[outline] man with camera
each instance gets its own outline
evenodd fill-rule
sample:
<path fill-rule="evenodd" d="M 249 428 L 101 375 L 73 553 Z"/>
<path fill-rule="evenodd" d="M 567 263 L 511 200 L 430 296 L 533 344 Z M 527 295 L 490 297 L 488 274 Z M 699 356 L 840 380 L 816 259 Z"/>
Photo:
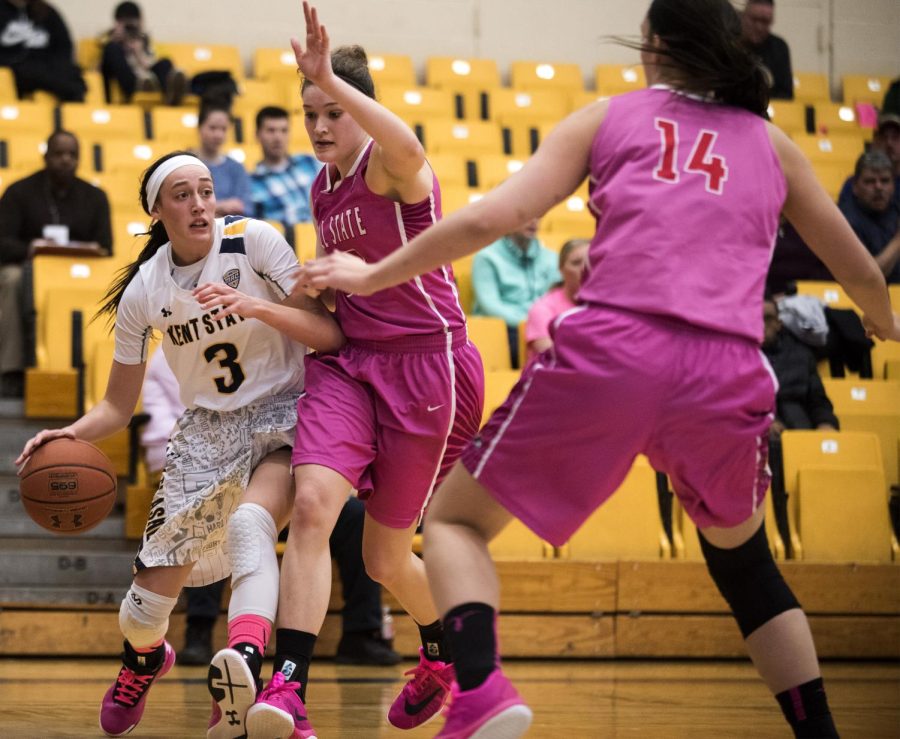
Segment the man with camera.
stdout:
<path fill-rule="evenodd" d="M 135 2 L 127 1 L 118 4 L 114 11 L 115 26 L 100 38 L 103 48 L 101 66 L 107 101 L 111 102 L 111 83 L 117 83 L 125 102 L 129 102 L 136 91 L 163 91 L 166 104 L 178 105 L 186 90 L 187 79 L 183 71 L 176 69 L 168 58 L 156 58 L 148 34 L 144 32 L 141 10 Z"/>

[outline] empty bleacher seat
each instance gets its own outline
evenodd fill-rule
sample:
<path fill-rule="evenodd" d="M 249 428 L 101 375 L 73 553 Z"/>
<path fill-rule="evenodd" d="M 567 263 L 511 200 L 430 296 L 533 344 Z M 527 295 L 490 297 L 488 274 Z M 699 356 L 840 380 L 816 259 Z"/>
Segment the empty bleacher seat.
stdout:
<path fill-rule="evenodd" d="M 673 507 L 673 553 L 676 558 L 688 561 L 703 561 L 704 559 L 700 545 L 698 530 L 676 498 Z M 765 523 L 767 540 L 774 557 L 779 560 L 785 559 L 785 546 L 777 526 L 772 502 L 771 489 L 766 494 L 766 510 Z"/>
<path fill-rule="evenodd" d="M 444 154 L 429 154 L 428 160 L 442 188 L 447 187 L 469 187 L 468 170 L 468 161 L 463 154 L 455 153 L 446 153 Z"/>
<path fill-rule="evenodd" d="M 892 80 L 890 76 L 851 74 L 846 74 L 842 76 L 843 100 L 845 105 L 856 105 L 862 103 L 868 103 L 880 108 L 883 103 L 886 93 L 890 86 Z"/>
<path fill-rule="evenodd" d="M 513 174 L 519 171 L 524 165 L 526 159 L 495 154 L 482 154 L 475 159 L 476 181 L 476 186 L 483 190 L 494 188 Z"/>
<path fill-rule="evenodd" d="M 467 315 L 471 312 L 473 308 L 472 265 L 473 256 L 469 255 L 453 262 L 452 265 L 453 273 L 457 288 L 458 299 L 463 310 Z"/>
<path fill-rule="evenodd" d="M 298 223 L 294 225 L 294 248 L 298 258 L 301 263 L 316 257 L 317 235 L 314 223 Z"/>
<path fill-rule="evenodd" d="M 655 472 L 643 456 L 638 456 L 617 491 L 594 512 L 571 538 L 564 549 L 571 559 L 667 559 L 671 557 L 671 547 L 663 528 L 658 501 Z"/>
<path fill-rule="evenodd" d="M 459 153 L 470 157 L 482 154 L 499 154 L 503 153 L 501 132 L 497 123 L 486 121 L 459 121 L 448 118 L 438 118 L 424 122 L 423 127 L 424 146 L 429 155 L 433 153 Z"/>
<path fill-rule="evenodd" d="M 169 42 L 156 44 L 157 54 L 161 57 L 168 57 L 176 68 L 183 70 L 188 76 L 192 77 L 202 72 L 221 71 L 226 71 L 230 73 L 235 82 L 240 83 L 244 77 L 243 65 L 238 47 L 233 45 L 220 44 L 176 43 Z"/>
<path fill-rule="evenodd" d="M 140 107 L 133 105 L 93 105 L 86 103 L 64 103 L 61 107 L 61 121 L 62 127 L 74 133 L 83 141 L 108 141 L 112 139 L 123 139 L 134 141 L 145 139 L 144 113 Z"/>
<path fill-rule="evenodd" d="M 511 86 L 518 90 L 540 90 L 551 89 L 571 91 L 584 90 L 583 78 L 580 66 L 574 63 L 566 63 L 531 61 L 513 61 L 510 66 L 511 78 Z"/>
<path fill-rule="evenodd" d="M 895 381 L 900 381 L 900 343 L 882 341 L 876 338 L 872 338 L 875 344 L 871 353 L 873 373 L 874 378 L 879 379 L 885 379 Z"/>
<path fill-rule="evenodd" d="M 12 100 L 0 102 L 0 138 L 7 140 L 15 136 L 24 134 L 33 137 L 47 139 L 54 129 L 54 106 L 43 103 Z M 9 71 L 0 67 L 0 72 Z"/>
<path fill-rule="evenodd" d="M 504 403 L 518 380 L 520 376 L 520 370 L 493 370 L 485 372 L 485 399 L 482 423 L 486 422 L 494 411 Z"/>
<path fill-rule="evenodd" d="M 294 51 L 290 48 L 271 48 L 259 47 L 254 50 L 252 66 L 254 79 L 263 80 L 279 81 L 287 79 L 297 82 L 299 87 L 299 79 Z"/>
<path fill-rule="evenodd" d="M 397 85 L 411 87 L 417 85 L 414 65 L 410 56 L 403 54 L 389 54 L 376 53 L 368 55 L 368 62 L 369 70 L 374 82 L 377 96 L 381 87 L 387 85 Z"/>
<path fill-rule="evenodd" d="M 769 103 L 768 112 L 771 122 L 790 135 L 807 133 L 806 110 L 806 105 L 798 101 L 774 100 Z"/>
<path fill-rule="evenodd" d="M 495 91 L 491 96 L 489 110 L 490 118 L 497 122 L 509 140 L 504 139 L 504 149 L 514 156 L 525 159 L 532 154 L 539 142 L 539 131 L 542 125 L 557 123 L 568 114 L 570 107 L 566 91 L 554 89 L 525 91 L 504 89 Z"/>
<path fill-rule="evenodd" d="M 890 527 L 882 461 L 878 439 L 874 434 L 858 432 L 802 431 L 785 431 L 782 435 L 786 489 L 789 496 L 789 512 L 791 518 L 794 556 L 798 559 L 835 562 L 890 561 L 892 557 L 893 539 Z"/>
<path fill-rule="evenodd" d="M 900 383 L 881 380 L 864 380 L 855 378 L 837 379 L 825 378 L 822 383 L 840 421 L 842 430 L 870 432 L 876 434 L 880 441 L 885 478 L 888 486 L 899 483 L 897 450 L 900 439 Z"/>
<path fill-rule="evenodd" d="M 447 91 L 454 97 L 455 113 L 457 117 L 463 117 L 470 120 L 487 119 L 487 108 L 489 104 L 490 95 L 501 88 L 500 74 L 496 62 L 491 59 L 459 58 L 453 57 L 429 57 L 426 62 L 426 82 L 431 87 Z"/>
<path fill-rule="evenodd" d="M 798 280 L 796 284 L 798 294 L 805 295 L 810 295 L 816 297 L 824 303 L 827 307 L 842 309 L 856 309 L 855 305 L 846 293 L 841 285 L 838 282 Z"/>
<path fill-rule="evenodd" d="M 607 97 L 637 90 L 646 87 L 646 79 L 643 66 L 639 64 L 635 65 L 611 64 L 600 64 L 595 67 L 595 76 L 597 93 Z"/>
<path fill-rule="evenodd" d="M 489 544 L 489 550 L 493 559 L 531 559 L 552 558 L 554 551 L 552 545 L 542 540 L 520 521 L 514 518 Z"/>
<path fill-rule="evenodd" d="M 478 349 L 482 357 L 485 372 L 501 370 L 508 370 L 512 369 L 506 323 L 501 318 L 480 316 L 468 316 L 468 336 Z"/>
<path fill-rule="evenodd" d="M 17 90 L 13 73 L 9 67 L 0 67 L 0 105 L 4 104 L 17 102 Z"/>
<path fill-rule="evenodd" d="M 412 86 L 383 85 L 378 91 L 379 102 L 412 126 L 421 124 L 426 120 L 437 118 L 453 118 L 454 114 L 453 99 L 451 93 L 443 90 Z"/>
<path fill-rule="evenodd" d="M 855 111 L 852 107 L 829 102 L 820 102 L 813 105 L 815 125 L 814 130 L 820 134 L 831 135 L 844 133 L 849 134 L 861 134 Z"/>
<path fill-rule="evenodd" d="M 833 163 L 845 166 L 849 173 L 853 171 L 857 159 L 864 152 L 865 141 L 862 135 L 842 133 L 825 136 L 799 134 L 794 137 L 794 141 L 804 154 L 814 165 L 820 163 Z"/>
<path fill-rule="evenodd" d="M 583 188 L 576 193 L 550 209 L 543 217 L 541 224 L 541 228 L 554 233 L 565 233 L 568 238 L 591 238 L 595 232 L 596 224 L 594 217 L 589 209 L 586 193 Z"/>
<path fill-rule="evenodd" d="M 800 102 L 808 104 L 813 104 L 819 102 L 829 102 L 831 99 L 828 81 L 826 74 L 813 73 L 794 72 L 793 78 L 794 96 L 794 100 Z"/>

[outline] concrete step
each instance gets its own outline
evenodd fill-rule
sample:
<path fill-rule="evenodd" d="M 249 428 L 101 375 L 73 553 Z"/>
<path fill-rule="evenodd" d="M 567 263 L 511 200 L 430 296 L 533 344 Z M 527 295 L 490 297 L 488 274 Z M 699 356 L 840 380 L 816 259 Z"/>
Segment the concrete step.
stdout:
<path fill-rule="evenodd" d="M 22 608 L 26 607 L 43 608 L 78 609 L 88 607 L 103 609 L 118 609 L 122 599 L 127 591 L 128 585 L 113 588 L 99 587 L 42 586 L 18 586 L 0 587 L 0 608 L 7 607 Z"/>
<path fill-rule="evenodd" d="M 53 419 L 27 419 L 19 417 L 0 415 L 0 474 L 7 475 L 16 473 L 14 461 L 21 451 L 27 441 L 37 433 L 46 428 L 57 428 L 67 425 L 68 421 Z"/>
<path fill-rule="evenodd" d="M 12 538 L 0 540 L 0 587 L 87 587 L 104 590 L 128 586 L 132 578 L 132 565 L 137 546 L 136 542 L 73 537 L 53 537 L 46 539 Z"/>

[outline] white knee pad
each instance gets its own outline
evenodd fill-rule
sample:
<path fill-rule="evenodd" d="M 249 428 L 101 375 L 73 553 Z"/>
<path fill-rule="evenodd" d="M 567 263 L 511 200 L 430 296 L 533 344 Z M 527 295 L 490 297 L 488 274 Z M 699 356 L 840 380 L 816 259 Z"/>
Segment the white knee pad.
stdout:
<path fill-rule="evenodd" d="M 168 629 L 169 617 L 177 602 L 177 598 L 171 598 L 154 593 L 133 583 L 122 602 L 119 614 L 119 622 L 122 633 L 133 647 L 140 648 L 151 646 L 164 637 Z"/>
<path fill-rule="evenodd" d="M 279 573 L 275 547 L 277 539 L 277 529 L 271 514 L 262 506 L 252 503 L 244 503 L 239 506 L 229 519 L 227 528 L 229 557 L 232 569 L 232 593 L 228 613 L 229 621 L 240 615 L 258 615 L 274 622 L 277 609 L 279 585 Z"/>

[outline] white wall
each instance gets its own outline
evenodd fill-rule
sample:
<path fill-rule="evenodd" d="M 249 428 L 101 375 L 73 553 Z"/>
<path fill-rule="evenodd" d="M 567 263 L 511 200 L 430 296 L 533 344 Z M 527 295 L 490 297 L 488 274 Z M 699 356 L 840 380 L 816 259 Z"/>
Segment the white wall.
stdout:
<path fill-rule="evenodd" d="M 578 62 L 590 83 L 593 66 L 599 62 L 635 62 L 637 54 L 609 42 L 609 35 L 635 34 L 648 4 L 640 0 L 320 0 L 320 14 L 335 43 L 360 43 L 371 51 L 411 54 L 422 74 L 425 59 L 431 55 L 485 56 L 496 58 L 505 73 L 511 60 L 524 59 Z M 777 0 L 775 31 L 790 43 L 796 70 L 831 74 L 835 93 L 841 73 L 900 74 L 900 2 L 896 0 Z M 260 46 L 287 48 L 289 35 L 303 33 L 299 0 L 142 0 L 147 26 L 157 40 L 236 44 L 241 48 L 248 70 L 253 48 Z M 75 38 L 91 37 L 108 27 L 116 0 L 51 0 L 63 13 Z"/>

